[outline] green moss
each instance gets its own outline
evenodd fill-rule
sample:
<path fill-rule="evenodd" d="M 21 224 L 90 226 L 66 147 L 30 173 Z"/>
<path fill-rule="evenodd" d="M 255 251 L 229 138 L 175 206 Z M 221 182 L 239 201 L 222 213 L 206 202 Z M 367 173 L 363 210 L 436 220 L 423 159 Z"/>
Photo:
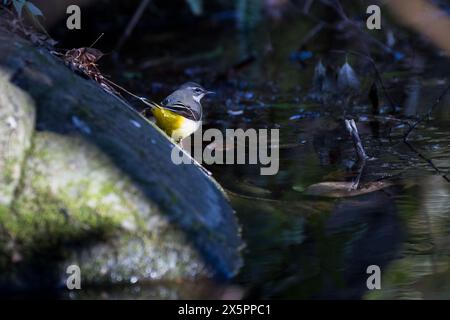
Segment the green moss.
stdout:
<path fill-rule="evenodd" d="M 74 206 L 69 202 L 56 198 L 49 192 L 35 192 L 35 197 L 32 202 L 27 199 L 23 198 L 15 202 L 12 210 L 13 214 L 0 216 L 0 222 L 22 247 L 32 251 L 38 251 L 45 248 L 56 247 L 64 243 L 74 242 L 88 238 L 105 238 L 112 234 L 117 228 L 119 221 L 109 216 L 100 214 L 96 210 L 83 206 Z"/>
<path fill-rule="evenodd" d="M 0 220 L 5 219 L 7 217 L 9 210 L 8 208 L 2 205 L 0 205 Z"/>
<path fill-rule="evenodd" d="M 52 248 L 56 250 L 63 244 L 78 242 L 82 240 L 93 239 L 105 239 L 116 233 L 121 227 L 123 220 L 135 217 L 138 213 L 125 198 L 124 191 L 112 182 L 119 179 L 109 179 L 117 174 L 114 169 L 110 168 L 95 150 L 89 148 L 78 139 L 66 138 L 57 135 L 46 133 L 40 133 L 35 136 L 33 146 L 28 156 L 16 194 L 18 195 L 11 206 L 12 214 L 0 216 L 0 222 L 26 252 L 32 252 Z M 78 155 L 74 149 L 76 144 L 86 151 L 81 159 L 75 159 Z M 79 167 L 72 171 L 68 169 L 76 162 Z M 94 168 L 86 167 L 88 164 Z"/>
<path fill-rule="evenodd" d="M 10 264 L 10 256 L 8 247 L 8 243 L 10 239 L 10 236 L 4 226 L 1 222 L 6 220 L 10 215 L 10 210 L 6 206 L 0 205 L 0 260 L 0 269 L 3 270 Z"/>
<path fill-rule="evenodd" d="M 2 174 L 3 174 L 3 178 L 5 185 L 9 185 L 14 182 L 13 165 L 13 160 L 12 162 L 9 158 L 8 161 L 5 162 Z M 15 161 L 17 161 L 16 159 Z"/>

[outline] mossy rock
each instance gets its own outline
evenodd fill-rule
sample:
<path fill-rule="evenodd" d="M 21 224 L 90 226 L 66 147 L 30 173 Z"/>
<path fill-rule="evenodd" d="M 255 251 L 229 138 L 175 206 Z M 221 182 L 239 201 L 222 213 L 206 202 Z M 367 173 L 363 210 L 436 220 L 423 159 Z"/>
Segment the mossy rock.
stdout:
<path fill-rule="evenodd" d="M 122 100 L 106 92 L 96 83 L 76 75 L 45 49 L 35 47 L 6 30 L 0 29 L 0 166 L 0 291 L 38 289 L 42 287 L 57 287 L 63 285 L 67 276 L 65 272 L 68 265 L 75 264 L 81 268 L 83 286 L 141 281 L 185 279 L 214 276 L 227 279 L 236 275 L 242 263 L 240 231 L 233 211 L 219 185 L 195 165 L 175 165 L 171 160 L 172 142 L 156 127 L 141 116 Z"/>

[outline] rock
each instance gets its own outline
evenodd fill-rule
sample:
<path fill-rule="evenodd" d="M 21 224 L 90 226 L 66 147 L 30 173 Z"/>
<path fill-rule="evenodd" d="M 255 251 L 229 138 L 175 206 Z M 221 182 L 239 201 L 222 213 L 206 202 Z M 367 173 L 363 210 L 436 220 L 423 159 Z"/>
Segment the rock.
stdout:
<path fill-rule="evenodd" d="M 351 182 L 334 182 L 323 182 L 311 185 L 305 190 L 305 194 L 315 196 L 335 198 L 352 197 L 370 193 L 386 188 L 390 187 L 394 184 L 388 181 L 382 181 L 368 182 L 360 185 L 359 189 L 352 189 L 353 183 Z"/>
<path fill-rule="evenodd" d="M 0 156 L 0 206 L 8 207 L 11 203 L 13 199 L 13 194 L 19 182 L 21 171 L 21 165 L 25 158 L 26 152 L 30 146 L 32 133 L 34 131 L 35 111 L 31 104 L 31 100 L 27 95 L 23 95 L 19 89 L 9 83 L 8 79 L 11 75 L 11 71 L 6 69 L 0 71 L 0 147 L 1 151 Z"/>
<path fill-rule="evenodd" d="M 201 277 L 231 278 L 237 273 L 242 263 L 241 252 L 242 243 L 236 218 L 220 186 L 194 165 L 174 165 L 171 160 L 171 151 L 174 146 L 160 130 L 141 116 L 122 100 L 105 92 L 94 82 L 74 74 L 60 61 L 44 49 L 34 47 L 10 32 L 0 28 L 0 269 L 0 291 L 38 289 L 44 287 L 56 288 L 65 285 L 67 265 L 75 264 L 80 266 L 83 286 L 158 280 L 191 279 Z"/>

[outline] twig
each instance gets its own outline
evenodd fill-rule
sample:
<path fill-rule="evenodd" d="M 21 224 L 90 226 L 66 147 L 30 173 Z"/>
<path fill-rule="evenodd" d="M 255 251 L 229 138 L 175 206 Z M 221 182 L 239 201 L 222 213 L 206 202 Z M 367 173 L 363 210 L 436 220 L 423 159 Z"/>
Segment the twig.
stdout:
<path fill-rule="evenodd" d="M 144 11 L 150 2 L 152 0 L 142 0 L 140 4 L 136 10 L 132 18 L 126 28 L 124 33 L 123 33 L 116 46 L 115 49 L 116 52 L 119 52 L 121 48 L 133 31 L 137 24 L 141 18 Z"/>
<path fill-rule="evenodd" d="M 436 108 L 445 96 L 450 90 L 450 85 L 448 85 L 431 106 L 425 115 L 421 117 L 412 125 L 408 123 L 409 127 L 403 138 L 403 141 L 409 149 L 418 155 L 422 159 L 427 163 L 441 176 L 448 182 L 450 182 L 450 178 L 444 173 L 434 164 L 432 160 L 427 158 L 420 152 L 415 148 L 413 146 L 408 140 L 408 138 L 412 131 L 421 123 L 430 117 L 435 108 Z"/>
<path fill-rule="evenodd" d="M 88 47 L 91 48 L 104 36 L 104 33 L 101 33 L 99 37 Z"/>
<path fill-rule="evenodd" d="M 364 161 L 369 159 L 370 158 L 366 153 L 364 149 L 354 120 L 353 119 L 349 120 L 346 119 L 345 122 L 346 127 L 351 136 L 354 143 L 355 149 L 358 157 L 358 161 Z"/>
<path fill-rule="evenodd" d="M 303 10 L 303 14 L 307 15 L 309 12 L 312 4 L 314 0 L 306 0 L 303 7 L 302 12 Z"/>
<path fill-rule="evenodd" d="M 366 162 L 370 157 L 366 153 L 363 147 L 358 131 L 357 127 L 353 119 L 349 120 L 346 119 L 345 122 L 346 127 L 352 138 L 357 156 L 358 174 L 352 185 L 351 190 L 355 190 L 358 188 L 359 184 Z"/>
<path fill-rule="evenodd" d="M 358 174 L 356 178 L 354 180 L 350 189 L 351 190 L 357 190 L 359 186 L 363 171 L 364 171 L 365 166 L 366 162 L 364 161 L 360 163 L 359 162 L 358 169 Z"/>
<path fill-rule="evenodd" d="M 405 134 L 402 140 L 406 143 L 409 136 L 414 129 L 421 123 L 430 117 L 435 108 L 442 100 L 445 96 L 450 90 L 450 83 L 438 97 L 433 104 L 429 109 L 426 114 L 421 117 L 413 124 L 412 125 L 408 123 L 409 128 L 408 129 Z"/>
<path fill-rule="evenodd" d="M 300 49 L 303 46 L 313 38 L 324 28 L 325 24 L 322 22 L 318 22 L 317 25 L 308 32 L 305 37 L 304 36 L 301 43 L 299 46 Z"/>
<path fill-rule="evenodd" d="M 450 182 L 450 178 L 446 176 L 448 175 L 447 174 L 442 172 L 433 162 L 431 159 L 429 159 L 426 157 L 411 145 L 408 141 L 404 141 L 404 142 L 410 149 L 412 151 L 415 153 L 426 162 L 441 176 L 448 182 Z"/>

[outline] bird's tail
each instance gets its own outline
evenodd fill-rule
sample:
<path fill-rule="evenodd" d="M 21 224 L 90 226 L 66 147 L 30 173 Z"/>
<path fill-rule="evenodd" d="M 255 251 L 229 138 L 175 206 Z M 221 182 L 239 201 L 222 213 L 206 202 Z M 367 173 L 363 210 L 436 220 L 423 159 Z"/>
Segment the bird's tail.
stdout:
<path fill-rule="evenodd" d="M 149 107 L 152 108 L 160 108 L 161 106 L 155 102 L 148 99 L 144 97 L 139 97 L 140 100 Z"/>
<path fill-rule="evenodd" d="M 145 117 L 147 116 L 147 112 L 150 108 L 150 110 L 157 108 L 160 108 L 161 106 L 153 101 L 150 100 L 144 97 L 139 97 L 140 102 L 141 101 L 148 106 L 148 107 L 144 109 L 139 113 Z"/>

